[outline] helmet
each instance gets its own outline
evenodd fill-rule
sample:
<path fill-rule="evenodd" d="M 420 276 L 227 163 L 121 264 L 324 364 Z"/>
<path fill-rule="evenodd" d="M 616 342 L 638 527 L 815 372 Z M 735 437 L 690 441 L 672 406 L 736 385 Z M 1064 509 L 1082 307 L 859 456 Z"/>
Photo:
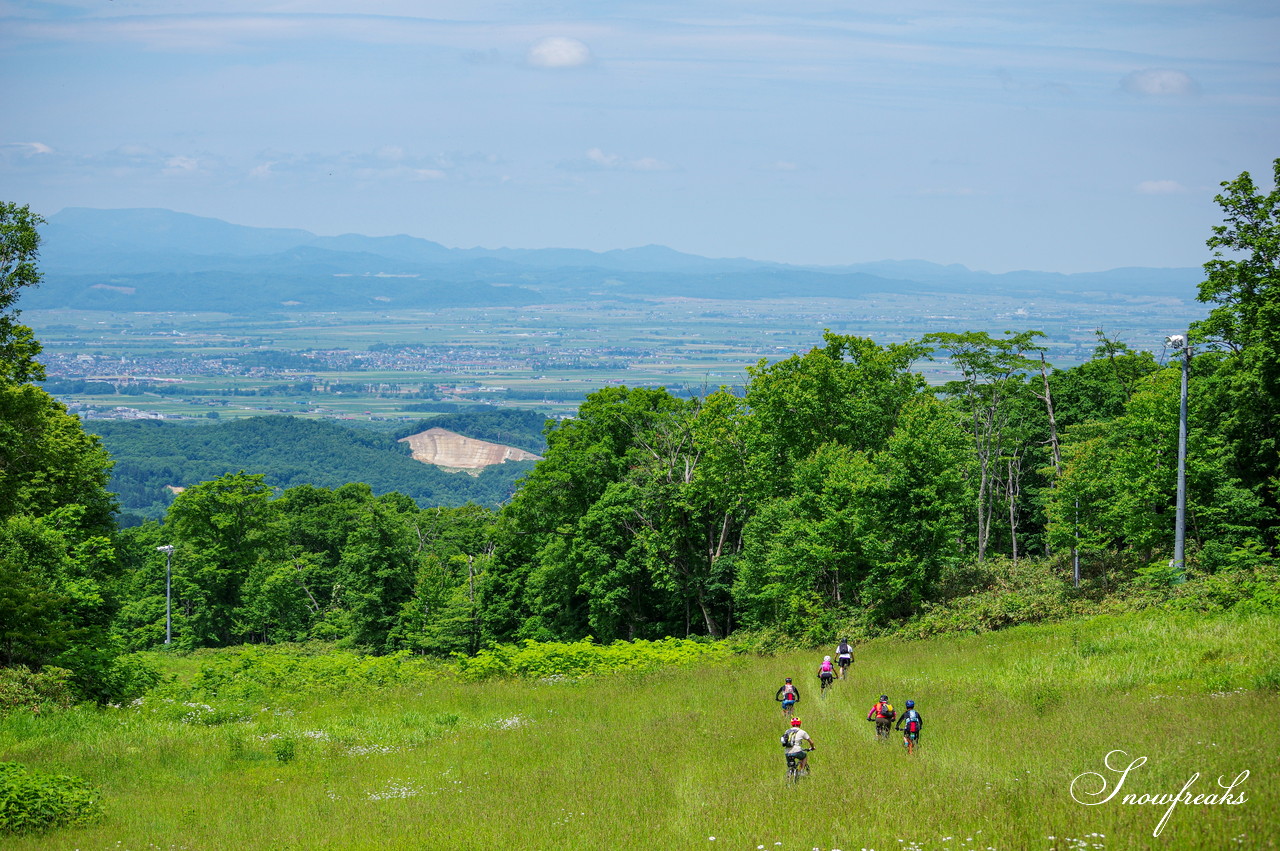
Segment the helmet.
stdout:
<path fill-rule="evenodd" d="M 905 704 L 906 708 L 913 708 L 915 704 L 914 700 L 907 700 Z"/>
<path fill-rule="evenodd" d="M 830 662 L 832 657 L 828 655 L 824 657 L 824 662 Z"/>
<path fill-rule="evenodd" d="M 793 717 L 790 723 L 792 727 L 801 727 L 801 720 L 797 717 Z"/>
<path fill-rule="evenodd" d="M 886 701 L 889 699 L 887 695 L 882 694 L 880 697 L 881 702 L 882 701 Z"/>
<path fill-rule="evenodd" d="M 848 639 L 849 638 L 845 637 L 841 639 L 841 643 L 848 643 Z"/>
<path fill-rule="evenodd" d="M 784 681 L 790 683 L 792 680 L 792 678 L 790 677 L 786 677 Z"/>

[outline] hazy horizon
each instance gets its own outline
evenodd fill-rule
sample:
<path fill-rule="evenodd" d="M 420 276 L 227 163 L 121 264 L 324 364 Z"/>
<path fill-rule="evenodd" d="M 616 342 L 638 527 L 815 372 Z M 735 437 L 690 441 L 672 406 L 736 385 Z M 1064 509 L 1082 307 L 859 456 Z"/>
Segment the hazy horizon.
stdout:
<path fill-rule="evenodd" d="M 9 120 L 0 138 L 0 171 L 7 197 L 49 217 L 65 207 L 170 209 L 255 227 L 300 228 L 319 234 L 410 235 L 453 247 L 568 248 L 602 251 L 657 244 L 700 256 L 834 267 L 903 257 L 997 273 L 1025 269 L 1067 273 L 1130 267 L 1198 267 L 1211 257 L 1204 243 L 1222 218 L 1212 196 L 1244 170 L 1267 186 L 1280 132 L 1280 7 L 1252 0 L 1090 0 L 1072 5 L 921 1 L 779 7 L 754 0 L 600 4 L 569 0 L 532 7 L 485 1 L 421 4 L 400 0 L 218 1 L 12 0 L 0 6 L 0 51 Z"/>

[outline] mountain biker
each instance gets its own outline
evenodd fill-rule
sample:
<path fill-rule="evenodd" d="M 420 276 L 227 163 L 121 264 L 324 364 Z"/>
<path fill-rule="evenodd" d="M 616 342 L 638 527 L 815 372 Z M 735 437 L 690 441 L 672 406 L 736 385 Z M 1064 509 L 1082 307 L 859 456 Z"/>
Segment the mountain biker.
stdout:
<path fill-rule="evenodd" d="M 907 700 L 905 704 L 905 710 L 894 729 L 904 732 L 903 743 L 909 753 L 913 752 L 923 725 L 922 719 L 919 713 L 915 708 L 915 701 Z"/>
<path fill-rule="evenodd" d="M 818 675 L 821 682 L 821 688 L 825 689 L 831 685 L 834 677 L 834 666 L 832 662 L 832 656 L 825 656 L 818 670 Z"/>
<path fill-rule="evenodd" d="M 896 712 L 890 703 L 887 695 L 881 695 L 879 699 L 872 707 L 867 716 L 867 721 L 875 721 L 877 737 L 887 739 L 891 731 Z"/>
<path fill-rule="evenodd" d="M 792 684 L 792 678 L 786 677 L 783 685 L 781 685 L 775 694 L 775 700 L 781 701 L 783 714 L 789 716 L 795 704 L 800 698 L 800 693 L 798 688 Z"/>
<path fill-rule="evenodd" d="M 853 660 L 853 652 L 852 647 L 847 637 L 842 638 L 836 650 L 837 663 L 839 668 L 839 678 L 844 679 L 847 673 L 847 669 Z"/>
<path fill-rule="evenodd" d="M 782 738 L 789 771 L 808 772 L 807 753 L 817 748 L 810 735 L 801 728 L 801 720 L 797 717 L 791 717 L 790 726 L 784 733 Z M 805 748 L 802 743 L 809 741 L 809 747 Z"/>

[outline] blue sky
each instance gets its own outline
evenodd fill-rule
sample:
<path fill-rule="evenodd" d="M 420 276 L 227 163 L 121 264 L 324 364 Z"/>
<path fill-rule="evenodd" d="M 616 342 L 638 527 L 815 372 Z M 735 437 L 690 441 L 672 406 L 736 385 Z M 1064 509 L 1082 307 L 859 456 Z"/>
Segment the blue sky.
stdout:
<path fill-rule="evenodd" d="M 879 0 L 789 3 L 743 0 L 494 2 L 490 0 L 69 0 L 59 3 L 0 0 L 1 196 L 50 215 L 65 207 L 163 207 L 248 225 L 303 228 L 319 233 L 411 234 L 453 246 L 618 248 L 657 243 L 696 254 L 830 265 L 887 259 L 921 259 L 987 270 L 1089 271 L 1125 266 L 1196 266 L 1209 258 L 1204 243 L 1221 215 L 1212 200 L 1219 183 L 1247 170 L 1267 188 L 1280 140 L 1280 3 L 1227 1 Z"/>

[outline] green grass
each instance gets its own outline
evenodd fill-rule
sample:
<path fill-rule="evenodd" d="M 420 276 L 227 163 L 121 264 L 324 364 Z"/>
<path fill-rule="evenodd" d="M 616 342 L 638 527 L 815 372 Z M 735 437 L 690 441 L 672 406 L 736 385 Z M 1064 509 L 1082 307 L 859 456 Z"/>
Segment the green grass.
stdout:
<path fill-rule="evenodd" d="M 226 711 L 209 697 L 215 712 L 252 719 L 204 725 L 209 711 L 147 698 L 140 707 L 14 715 L 0 721 L 0 760 L 82 777 L 102 790 L 106 816 L 94 825 L 8 842 L 7 848 L 149 849 L 430 848 L 876 849 L 1275 848 L 1280 702 L 1280 617 L 1199 617 L 1150 613 L 915 642 L 877 641 L 859 648 L 849 677 L 822 701 L 814 674 L 820 652 L 737 658 L 696 667 L 577 680 L 504 680 L 287 695 Z M 788 674 L 805 690 L 799 713 L 818 745 L 809 777 L 788 788 L 779 737 L 785 726 L 772 693 Z M 1194 792 L 1206 793 L 1247 768 L 1243 805 L 1178 806 L 1158 838 L 1151 836 L 1166 807 L 1121 804 L 1123 793 L 1176 793 L 1198 771 Z M 926 720 L 920 750 L 909 758 L 898 744 L 876 742 L 865 712 L 882 691 L 898 705 L 913 697 Z M 1097 806 L 1081 806 L 1069 794 L 1074 777 L 1103 770 L 1104 756 L 1117 749 L 1148 761 L 1131 773 L 1120 796 Z"/>

